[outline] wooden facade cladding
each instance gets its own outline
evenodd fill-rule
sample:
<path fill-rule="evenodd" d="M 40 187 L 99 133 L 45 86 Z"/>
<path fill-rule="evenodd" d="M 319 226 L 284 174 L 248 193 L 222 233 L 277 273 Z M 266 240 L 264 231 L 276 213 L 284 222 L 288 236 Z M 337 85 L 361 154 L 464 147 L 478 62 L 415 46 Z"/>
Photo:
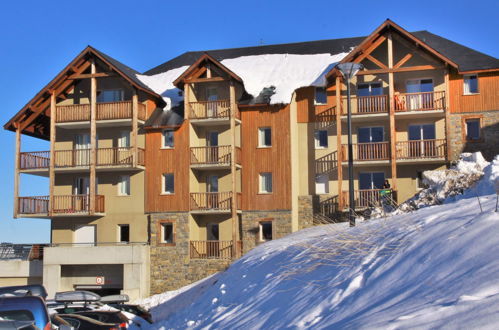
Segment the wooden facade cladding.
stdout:
<path fill-rule="evenodd" d="M 482 111 L 499 110 L 499 77 L 497 73 L 478 73 L 478 86 L 479 94 L 464 95 L 464 86 L 463 75 L 454 72 L 450 74 L 449 80 L 450 98 L 450 107 L 451 113 L 481 112 Z"/>
<path fill-rule="evenodd" d="M 315 104 L 315 87 L 307 87 L 296 90 L 297 119 L 297 123 L 308 123 L 312 122 L 323 121 L 327 119 L 334 120 L 333 116 L 337 113 L 334 105 L 336 104 L 336 95 L 335 86 L 333 85 L 327 89 L 327 104 Z M 318 118 L 317 115 L 321 113 L 323 114 L 322 118 Z M 325 110 L 331 109 L 331 111 L 326 114 Z M 328 118 L 324 118 L 327 114 Z"/>
<path fill-rule="evenodd" d="M 147 132 L 146 137 L 146 151 L 145 156 L 146 168 L 145 211 L 151 213 L 158 212 L 189 211 L 189 182 L 190 160 L 189 135 L 189 123 L 185 120 L 179 129 L 174 131 L 174 148 L 170 149 L 161 149 L 162 137 L 162 130 L 152 130 Z M 166 173 L 174 173 L 174 194 L 162 194 L 162 175 Z"/>
<path fill-rule="evenodd" d="M 291 210 L 291 188 L 290 121 L 290 106 L 270 106 L 254 107 L 241 111 L 242 167 L 242 210 Z M 259 175 L 263 172 L 271 172 L 273 190 L 272 194 L 259 194 Z M 258 127 L 270 127 L 272 136 L 272 146 L 267 148 L 258 148 Z"/>

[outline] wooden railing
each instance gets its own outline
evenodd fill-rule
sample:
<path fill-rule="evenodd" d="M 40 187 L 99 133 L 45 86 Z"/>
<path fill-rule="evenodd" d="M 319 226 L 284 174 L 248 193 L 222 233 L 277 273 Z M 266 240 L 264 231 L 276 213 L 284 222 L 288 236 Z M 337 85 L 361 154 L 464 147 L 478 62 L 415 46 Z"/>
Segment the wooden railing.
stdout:
<path fill-rule="evenodd" d="M 41 151 L 39 152 L 21 152 L 19 160 L 20 161 L 19 168 L 22 170 L 35 169 L 39 169 L 48 168 L 50 163 L 50 151 Z"/>
<path fill-rule="evenodd" d="M 190 241 L 190 258 L 195 259 L 231 259 L 235 257 L 233 254 L 233 241 L 198 241 Z M 237 241 L 238 244 L 236 253 L 237 255 L 240 248 L 241 242 Z"/>
<path fill-rule="evenodd" d="M 390 155 L 389 151 L 390 147 L 389 142 L 373 142 L 371 143 L 363 143 L 353 144 L 353 153 L 354 161 L 366 161 L 381 160 L 385 160 L 389 159 Z M 348 161 L 348 145 L 342 145 L 342 153 L 344 157 L 343 161 Z"/>
<path fill-rule="evenodd" d="M 339 211 L 339 197 L 340 196 L 336 195 L 319 202 L 319 210 L 320 214 L 326 217 L 331 218 L 335 217 L 335 216 Z"/>
<path fill-rule="evenodd" d="M 116 102 L 97 103 L 96 114 L 97 120 L 132 119 L 133 105 L 132 101 L 120 101 Z M 75 105 L 65 105 L 56 107 L 56 122 L 60 123 L 65 122 L 90 121 L 90 104 L 77 104 Z M 146 106 L 140 102 L 138 105 L 138 120 L 146 120 Z"/>
<path fill-rule="evenodd" d="M 399 112 L 410 111 L 418 111 L 439 110 L 446 109 L 445 92 L 443 91 L 439 91 L 437 92 L 409 93 L 401 93 L 394 96 L 395 111 Z"/>
<path fill-rule="evenodd" d="M 397 200 L 396 195 L 396 191 L 391 190 L 391 192 L 386 195 L 386 201 L 383 201 L 381 191 L 384 189 L 365 189 L 361 190 L 355 190 L 354 193 L 355 208 L 379 207 L 383 204 L 391 204 L 392 202 Z M 341 197 L 341 205 L 347 207 L 349 206 L 349 191 L 343 191 Z"/>
<path fill-rule="evenodd" d="M 229 119 L 231 115 L 231 111 L 230 100 L 220 100 L 216 101 L 209 101 L 189 102 L 190 108 L 189 119 Z"/>
<path fill-rule="evenodd" d="M 52 210 L 52 214 L 85 214 L 89 213 L 90 209 L 90 195 L 57 195 L 59 196 L 54 196 Z M 103 195 L 95 195 L 95 213 L 105 213 L 104 197 Z"/>
<path fill-rule="evenodd" d="M 208 192 L 204 193 L 190 193 L 190 209 L 193 211 L 230 211 L 232 206 L 232 192 Z"/>
<path fill-rule="evenodd" d="M 134 149 L 131 147 L 117 147 L 113 148 L 101 148 L 97 149 L 97 166 L 120 166 L 118 165 L 133 166 L 133 161 Z M 90 149 L 74 149 L 70 150 L 55 150 L 55 168 L 63 168 L 84 166 L 86 167 L 90 165 Z M 49 168 L 50 158 L 50 151 L 44 151 L 42 152 L 24 152 L 20 154 L 20 170 L 35 169 L 45 169 Z M 143 148 L 137 148 L 137 164 L 143 166 L 144 164 L 144 154 L 145 152 Z"/>
<path fill-rule="evenodd" d="M 414 159 L 441 158 L 445 158 L 447 153 L 447 147 L 445 139 L 434 139 L 430 140 L 419 140 L 396 142 L 396 151 L 397 159 Z"/>
<path fill-rule="evenodd" d="M 357 96 L 357 108 L 355 114 L 362 114 L 383 113 L 387 113 L 389 108 L 388 103 L 388 95 L 374 95 L 372 96 Z"/>
<path fill-rule="evenodd" d="M 55 195 L 53 199 L 51 210 L 53 214 L 88 214 L 90 210 L 90 195 Z M 50 196 L 32 196 L 30 197 L 19 197 L 18 214 L 48 214 L 49 212 Z M 105 209 L 105 200 L 103 195 L 95 195 L 95 213 L 104 213 Z"/>
<path fill-rule="evenodd" d="M 327 123 L 336 121 L 336 106 L 334 106 L 323 110 L 315 115 L 315 122 L 325 122 Z"/>
<path fill-rule="evenodd" d="M 209 146 L 205 147 L 191 147 L 191 164 L 201 164 L 206 165 L 210 164 L 225 165 L 230 165 L 231 161 L 231 146 L 214 146 L 212 147 Z"/>
<path fill-rule="evenodd" d="M 19 197 L 18 200 L 19 201 L 18 206 L 18 214 L 48 214 L 49 204 L 49 196 L 32 196 L 30 197 Z"/>
<path fill-rule="evenodd" d="M 332 171 L 337 169 L 338 163 L 338 155 L 337 150 L 315 160 L 315 173 L 318 174 L 330 173 Z"/>

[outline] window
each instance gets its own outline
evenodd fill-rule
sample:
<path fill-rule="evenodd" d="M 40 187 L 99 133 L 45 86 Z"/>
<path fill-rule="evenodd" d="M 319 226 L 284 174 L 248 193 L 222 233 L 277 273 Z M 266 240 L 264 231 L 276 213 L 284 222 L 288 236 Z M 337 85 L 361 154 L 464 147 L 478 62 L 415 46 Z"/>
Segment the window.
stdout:
<path fill-rule="evenodd" d="M 260 241 L 268 241 L 273 239 L 272 221 L 261 221 L 259 224 L 259 236 Z"/>
<path fill-rule="evenodd" d="M 463 81 L 464 79 L 464 94 L 467 95 L 471 94 L 475 94 L 479 93 L 478 88 L 478 80 L 477 75 L 465 75 Z"/>
<path fill-rule="evenodd" d="M 362 83 L 358 84 L 357 89 L 357 96 L 367 96 L 382 95 L 383 93 L 382 85 L 379 81 L 374 83 Z"/>
<path fill-rule="evenodd" d="M 123 196 L 129 196 L 130 194 L 130 176 L 128 175 L 121 175 L 123 176 L 119 176 L 118 189 L 118 195 Z"/>
<path fill-rule="evenodd" d="M 162 135 L 162 148 L 173 148 L 174 146 L 174 134 L 173 130 L 164 130 Z"/>
<path fill-rule="evenodd" d="M 361 190 L 382 189 L 385 179 L 385 174 L 382 172 L 367 172 L 363 173 L 359 173 L 359 189 Z"/>
<path fill-rule="evenodd" d="M 328 134 L 327 130 L 318 130 L 316 131 L 315 132 L 315 147 L 319 149 L 322 148 L 327 148 L 328 146 Z"/>
<path fill-rule="evenodd" d="M 315 90 L 315 104 L 327 104 L 327 93 L 325 88 L 323 87 L 316 87 Z"/>
<path fill-rule="evenodd" d="M 417 176 L 416 180 L 417 188 L 419 189 L 423 189 L 428 187 L 423 183 L 423 171 L 417 171 Z"/>
<path fill-rule="evenodd" d="M 219 239 L 219 224 L 217 223 L 208 223 L 207 226 L 207 240 L 212 241 L 218 241 Z"/>
<path fill-rule="evenodd" d="M 97 100 L 98 103 L 111 102 L 116 102 L 123 101 L 124 99 L 124 91 L 121 89 L 111 89 L 109 90 L 104 90 L 98 91 Z"/>
<path fill-rule="evenodd" d="M 329 180 L 328 175 L 320 175 L 316 177 L 316 183 L 315 181 L 316 189 L 316 194 L 328 194 L 329 192 Z"/>
<path fill-rule="evenodd" d="M 265 173 L 260 173 L 260 193 L 272 193 L 272 173 L 268 172 L 263 172 Z"/>
<path fill-rule="evenodd" d="M 258 133 L 259 139 L 259 147 L 269 147 L 272 145 L 271 132 L 271 128 L 269 127 L 262 127 L 260 128 L 259 129 L 259 135 Z"/>
<path fill-rule="evenodd" d="M 480 118 L 471 118 L 465 120 L 466 138 L 466 140 L 471 141 L 473 141 L 480 140 L 481 136 L 480 135 L 480 126 L 481 126 L 480 122 Z"/>
<path fill-rule="evenodd" d="M 118 142 L 118 147 L 123 148 L 130 147 L 130 131 L 122 131 L 121 130 L 120 135 Z"/>
<path fill-rule="evenodd" d="M 130 228 L 128 224 L 120 224 L 119 227 L 119 242 L 128 243 L 130 240 Z"/>
<path fill-rule="evenodd" d="M 165 194 L 173 194 L 174 192 L 174 174 L 172 173 L 165 173 L 167 174 L 163 174 L 163 187 L 162 192 Z"/>
<path fill-rule="evenodd" d="M 163 222 L 160 227 L 161 231 L 160 235 L 161 239 L 161 243 L 171 244 L 175 243 L 174 234 L 174 223 L 170 222 Z"/>

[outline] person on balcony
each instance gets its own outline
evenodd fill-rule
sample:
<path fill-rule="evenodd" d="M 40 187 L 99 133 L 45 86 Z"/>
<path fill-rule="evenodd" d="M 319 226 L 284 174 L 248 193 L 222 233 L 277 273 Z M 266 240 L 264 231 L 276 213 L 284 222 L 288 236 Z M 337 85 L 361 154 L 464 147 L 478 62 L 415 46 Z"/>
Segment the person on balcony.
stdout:
<path fill-rule="evenodd" d="M 390 184 L 388 180 L 385 180 L 381 190 L 380 193 L 382 207 L 384 207 L 386 205 L 391 205 L 392 203 L 392 192 Z"/>

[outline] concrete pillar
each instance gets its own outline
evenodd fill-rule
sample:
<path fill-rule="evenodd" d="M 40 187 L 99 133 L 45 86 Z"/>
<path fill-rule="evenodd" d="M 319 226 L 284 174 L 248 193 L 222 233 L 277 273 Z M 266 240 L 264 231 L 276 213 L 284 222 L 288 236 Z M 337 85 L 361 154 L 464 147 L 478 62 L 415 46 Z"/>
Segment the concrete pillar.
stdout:
<path fill-rule="evenodd" d="M 61 278 L 61 265 L 48 265 L 44 264 L 43 271 L 43 284 L 48 294 L 48 299 L 54 299 L 55 293 L 59 291 L 60 284 Z"/>

